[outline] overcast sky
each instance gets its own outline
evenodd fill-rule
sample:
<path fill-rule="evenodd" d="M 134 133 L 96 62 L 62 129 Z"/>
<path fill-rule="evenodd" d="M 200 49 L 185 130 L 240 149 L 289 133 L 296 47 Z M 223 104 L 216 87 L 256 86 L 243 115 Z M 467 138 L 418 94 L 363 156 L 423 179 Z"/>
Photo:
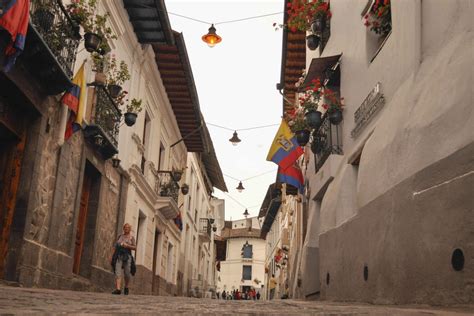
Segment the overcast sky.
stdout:
<path fill-rule="evenodd" d="M 280 77 L 282 32 L 273 30 L 273 22 L 281 23 L 283 14 L 239 22 L 219 24 L 220 22 L 279 12 L 283 12 L 283 0 L 259 0 L 255 1 L 233 0 L 201 1 L 197 0 L 165 0 L 172 27 L 176 31 L 183 33 L 200 102 L 200 106 L 206 122 L 234 129 L 242 129 L 280 123 L 282 112 L 282 99 L 275 87 Z M 269 184 L 274 182 L 276 175 L 276 164 L 266 161 L 266 156 L 278 126 L 260 129 L 238 132 L 241 143 L 235 147 L 228 141 L 233 132 L 208 125 L 220 165 L 224 174 L 241 180 L 267 172 L 269 173 L 243 182 L 245 189 L 241 194 L 235 189 L 239 182 L 225 176 L 226 183 L 229 191 L 227 195 L 216 189 L 214 196 L 225 199 L 226 209 L 226 219 L 241 219 L 246 206 L 252 216 L 257 216 Z M 188 16 L 199 20 L 216 23 L 217 32 L 222 38 L 222 42 L 211 49 L 201 39 L 211 26 L 173 15 L 172 13 Z"/>

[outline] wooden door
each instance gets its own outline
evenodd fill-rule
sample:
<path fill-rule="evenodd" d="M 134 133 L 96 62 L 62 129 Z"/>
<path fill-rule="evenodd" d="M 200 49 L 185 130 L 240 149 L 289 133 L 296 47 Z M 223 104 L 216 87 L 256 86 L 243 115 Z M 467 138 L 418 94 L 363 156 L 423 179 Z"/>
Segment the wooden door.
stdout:
<path fill-rule="evenodd" d="M 73 273 L 79 274 L 81 258 L 84 244 L 86 223 L 88 210 L 90 192 L 91 190 L 92 179 L 86 170 L 84 176 L 81 196 L 80 205 L 79 216 L 77 224 L 76 236 L 75 241 L 75 247 L 73 267 Z"/>
<path fill-rule="evenodd" d="M 8 249 L 8 243 L 11 227 L 13 221 L 18 187 L 20 179 L 21 164 L 23 156 L 26 140 L 26 136 L 25 136 L 19 141 L 2 141 L 2 146 L 0 146 L 1 153 L 0 154 L 1 158 L 2 170 L 0 170 L 3 174 L 0 189 L 0 278 L 3 278 L 5 265 Z"/>

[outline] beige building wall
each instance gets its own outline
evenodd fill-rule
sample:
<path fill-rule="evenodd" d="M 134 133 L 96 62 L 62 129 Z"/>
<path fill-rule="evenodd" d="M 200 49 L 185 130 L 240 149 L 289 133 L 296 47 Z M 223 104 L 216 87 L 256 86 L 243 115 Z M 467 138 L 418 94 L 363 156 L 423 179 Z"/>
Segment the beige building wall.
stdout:
<path fill-rule="evenodd" d="M 110 25 L 119 39 L 109 43 L 116 58 L 125 61 L 129 66 L 131 78 L 122 88 L 128 92 L 128 99 L 137 98 L 143 100 L 143 110 L 139 113 L 136 124 L 132 127 L 121 125 L 119 136 L 119 157 L 123 169 L 128 173 L 131 183 L 128 189 L 125 222 L 132 224 L 132 232 L 137 240 L 137 249 L 136 253 L 137 273 L 135 277 L 136 291 L 146 293 L 173 294 L 176 290 L 181 238 L 180 233 L 173 221 L 165 218 L 157 208 L 157 199 L 159 194 L 156 190 L 158 170 L 183 169 L 186 165 L 186 149 L 183 142 L 170 149 L 170 145 L 181 138 L 177 123 L 156 65 L 155 55 L 150 45 L 142 49 L 136 38 L 135 33 L 129 21 L 128 15 L 121 2 L 101 1 L 98 10 L 110 13 Z M 159 232 L 159 237 L 155 239 L 155 232 Z M 181 194 L 178 203 L 182 202 Z"/>

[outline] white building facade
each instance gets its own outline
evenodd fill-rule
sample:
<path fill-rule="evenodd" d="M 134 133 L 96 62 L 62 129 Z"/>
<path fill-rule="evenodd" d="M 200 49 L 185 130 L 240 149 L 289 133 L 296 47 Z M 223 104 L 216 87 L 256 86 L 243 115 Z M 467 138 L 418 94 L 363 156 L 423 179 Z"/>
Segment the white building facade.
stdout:
<path fill-rule="evenodd" d="M 225 260 L 220 261 L 220 270 L 217 274 L 217 291 L 221 293 L 225 291 L 229 293 L 235 290 L 242 292 L 253 289 L 263 297 L 265 272 L 265 242 L 260 236 L 260 227 L 261 223 L 257 217 L 232 221 L 226 221 L 225 227 L 222 231 L 220 237 L 225 241 Z"/>
<path fill-rule="evenodd" d="M 324 39 L 317 51 L 306 50 L 306 82 L 319 77 L 344 100 L 343 120 L 339 125 L 329 124 L 327 118 L 317 133 L 324 136 L 323 148 L 311 155 L 309 145 L 303 163 L 307 187 L 303 201 L 308 204 L 307 229 L 300 263 L 293 274 L 305 277 L 293 290 L 294 297 L 319 297 L 329 300 L 359 301 L 396 304 L 421 303 L 444 305 L 474 302 L 470 285 L 474 277 L 470 264 L 464 258 L 472 249 L 472 198 L 466 188 L 472 187 L 472 157 L 474 114 L 472 107 L 472 24 L 469 20 L 473 10 L 471 1 L 390 1 L 391 29 L 383 36 L 377 35 L 364 25 L 364 17 L 380 2 L 332 0 L 330 6 L 332 16 L 323 35 Z M 281 78 L 291 79 L 287 67 Z M 336 76 L 329 79 L 327 69 Z"/>

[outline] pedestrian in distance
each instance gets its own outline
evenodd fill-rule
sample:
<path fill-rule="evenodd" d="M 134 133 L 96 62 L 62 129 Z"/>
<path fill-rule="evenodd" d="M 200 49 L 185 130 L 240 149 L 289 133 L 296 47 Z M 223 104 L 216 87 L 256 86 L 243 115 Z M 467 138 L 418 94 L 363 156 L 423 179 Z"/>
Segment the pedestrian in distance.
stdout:
<path fill-rule="evenodd" d="M 258 293 L 257 291 L 256 296 L 257 300 L 260 300 L 260 296 L 261 296 L 259 291 Z"/>
<path fill-rule="evenodd" d="M 124 277 L 124 295 L 129 295 L 129 284 L 131 276 L 135 274 L 136 270 L 134 259 L 132 255 L 132 250 L 136 250 L 136 243 L 135 239 L 131 234 L 131 225 L 127 223 L 123 225 L 123 234 L 119 235 L 115 243 L 114 248 L 114 252 L 111 260 L 111 264 L 115 274 L 115 283 L 116 289 L 111 293 L 113 294 L 120 295 L 121 293 L 122 273 Z"/>
<path fill-rule="evenodd" d="M 272 274 L 272 276 L 269 281 L 270 296 L 269 299 L 271 300 L 273 299 L 275 294 L 277 281 L 276 280 L 274 274 Z"/>

